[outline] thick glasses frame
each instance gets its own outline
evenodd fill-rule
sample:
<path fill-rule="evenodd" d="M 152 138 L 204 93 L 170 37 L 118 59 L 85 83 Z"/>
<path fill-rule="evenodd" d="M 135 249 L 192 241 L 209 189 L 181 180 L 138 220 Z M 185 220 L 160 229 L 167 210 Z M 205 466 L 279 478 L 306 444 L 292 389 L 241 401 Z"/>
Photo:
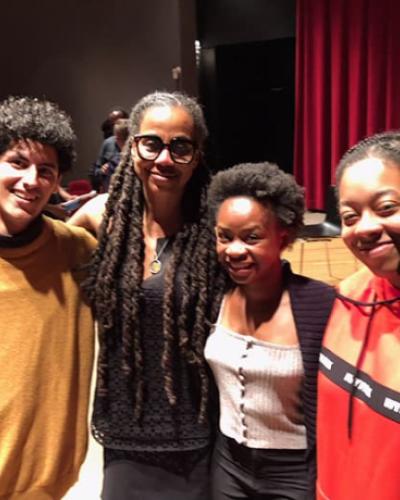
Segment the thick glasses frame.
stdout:
<path fill-rule="evenodd" d="M 191 163 L 195 155 L 197 148 L 196 144 L 189 139 L 180 137 L 175 137 L 171 139 L 169 143 L 164 143 L 159 136 L 150 134 L 144 134 L 142 135 L 135 135 L 134 140 L 139 157 L 143 160 L 152 161 L 156 160 L 165 148 L 169 151 L 170 156 L 175 163 L 183 164 L 187 164 Z M 159 144 L 159 150 L 153 153 L 148 151 L 143 152 L 141 141 L 143 139 L 152 139 Z M 192 148 L 191 154 L 185 157 L 180 156 L 175 150 L 176 145 L 181 143 L 189 144 Z"/>

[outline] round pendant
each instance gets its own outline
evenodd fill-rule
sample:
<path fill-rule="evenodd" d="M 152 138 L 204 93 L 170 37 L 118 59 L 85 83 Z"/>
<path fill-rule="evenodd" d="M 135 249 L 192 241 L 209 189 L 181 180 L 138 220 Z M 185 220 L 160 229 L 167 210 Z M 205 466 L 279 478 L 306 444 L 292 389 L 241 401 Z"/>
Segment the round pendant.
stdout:
<path fill-rule="evenodd" d="M 160 261 L 161 260 L 155 259 L 150 263 L 150 270 L 151 274 L 156 274 L 160 272 L 162 265 Z"/>

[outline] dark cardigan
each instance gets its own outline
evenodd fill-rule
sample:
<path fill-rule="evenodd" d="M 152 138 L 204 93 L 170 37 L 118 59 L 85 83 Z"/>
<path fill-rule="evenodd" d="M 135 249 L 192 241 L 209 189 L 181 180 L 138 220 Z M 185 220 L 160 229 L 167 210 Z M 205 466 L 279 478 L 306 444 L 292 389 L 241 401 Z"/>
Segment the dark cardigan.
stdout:
<path fill-rule="evenodd" d="M 332 308 L 335 295 L 333 287 L 319 281 L 292 273 L 289 263 L 284 262 L 284 281 L 289 293 L 296 329 L 298 334 L 305 376 L 302 391 L 302 396 L 308 447 L 307 456 L 310 466 L 310 483 L 314 487 L 307 498 L 311 499 L 315 497 L 314 489 L 316 477 L 316 445 L 315 441 L 316 427 L 317 383 L 319 354 L 321 347 L 323 334 Z"/>

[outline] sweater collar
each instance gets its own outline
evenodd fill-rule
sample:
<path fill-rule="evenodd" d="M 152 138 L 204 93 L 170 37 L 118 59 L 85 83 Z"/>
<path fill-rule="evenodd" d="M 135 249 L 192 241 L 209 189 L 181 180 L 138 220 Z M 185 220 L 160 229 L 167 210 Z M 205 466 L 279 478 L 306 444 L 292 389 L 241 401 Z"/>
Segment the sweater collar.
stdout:
<path fill-rule="evenodd" d="M 24 246 L 32 242 L 39 236 L 42 231 L 43 227 L 43 218 L 40 216 L 35 219 L 21 232 L 15 235 L 8 236 L 4 235 L 0 235 L 0 248 L 16 248 Z"/>

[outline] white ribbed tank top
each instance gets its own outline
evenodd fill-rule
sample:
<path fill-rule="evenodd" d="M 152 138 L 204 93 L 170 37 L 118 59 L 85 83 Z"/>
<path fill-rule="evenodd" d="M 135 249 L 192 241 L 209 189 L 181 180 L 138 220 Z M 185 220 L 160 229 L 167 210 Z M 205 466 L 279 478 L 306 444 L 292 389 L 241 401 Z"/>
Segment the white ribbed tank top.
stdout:
<path fill-rule="evenodd" d="M 304 373 L 300 349 L 298 345 L 290 346 L 271 343 L 232 331 L 218 323 L 214 327 L 206 343 L 205 356 L 213 372 L 219 390 L 220 406 L 220 429 L 223 434 L 250 448 L 275 449 L 307 449 L 306 436 L 300 394 Z"/>

